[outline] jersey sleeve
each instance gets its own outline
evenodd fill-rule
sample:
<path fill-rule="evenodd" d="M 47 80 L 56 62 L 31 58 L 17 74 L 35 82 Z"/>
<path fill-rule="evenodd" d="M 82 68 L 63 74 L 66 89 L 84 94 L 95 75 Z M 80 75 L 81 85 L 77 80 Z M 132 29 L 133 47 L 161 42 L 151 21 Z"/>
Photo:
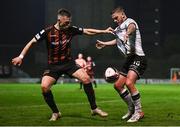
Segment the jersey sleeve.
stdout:
<path fill-rule="evenodd" d="M 83 33 L 83 28 L 78 27 L 74 26 L 72 26 L 71 29 L 72 35 L 82 35 Z"/>
<path fill-rule="evenodd" d="M 127 22 L 126 23 L 127 28 L 130 24 L 134 24 L 137 30 L 138 28 L 137 23 L 132 19 L 129 18 Z"/>
<path fill-rule="evenodd" d="M 37 41 L 40 41 L 45 39 L 46 37 L 46 30 L 44 29 L 39 32 L 34 36 Z"/>

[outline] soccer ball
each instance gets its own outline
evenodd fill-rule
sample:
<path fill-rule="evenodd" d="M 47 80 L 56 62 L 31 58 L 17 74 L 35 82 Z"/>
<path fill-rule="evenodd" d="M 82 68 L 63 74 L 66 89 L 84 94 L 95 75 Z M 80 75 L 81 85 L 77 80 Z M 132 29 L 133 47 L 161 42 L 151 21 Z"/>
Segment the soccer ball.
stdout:
<path fill-rule="evenodd" d="M 119 77 L 119 74 L 117 69 L 112 67 L 108 67 L 105 71 L 105 79 L 108 83 L 112 83 L 116 82 Z"/>

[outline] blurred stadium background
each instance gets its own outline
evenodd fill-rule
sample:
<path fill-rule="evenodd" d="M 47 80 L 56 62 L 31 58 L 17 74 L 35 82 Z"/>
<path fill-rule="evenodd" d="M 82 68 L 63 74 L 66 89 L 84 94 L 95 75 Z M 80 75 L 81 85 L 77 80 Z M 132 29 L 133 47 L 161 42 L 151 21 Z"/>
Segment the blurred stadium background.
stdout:
<path fill-rule="evenodd" d="M 180 27 L 179 23 L 180 21 L 180 17 L 178 12 L 180 1 L 176 0 L 167 1 L 161 0 L 88 0 L 19 0 L 11 1 L 7 0 L 1 2 L 1 18 L 0 22 L 1 26 L 0 55 L 0 79 L 5 78 L 21 78 L 25 77 L 30 78 L 40 78 L 44 68 L 46 67 L 46 48 L 44 43 L 38 44 L 33 47 L 25 58 L 22 67 L 13 67 L 11 64 L 11 59 L 18 55 L 27 42 L 38 32 L 43 28 L 56 22 L 56 13 L 59 8 L 68 8 L 73 14 L 72 24 L 81 27 L 90 27 L 102 29 L 106 28 L 109 26 L 115 26 L 112 22 L 110 15 L 111 10 L 118 5 L 122 5 L 126 10 L 128 17 L 132 17 L 138 22 L 141 31 L 144 49 L 148 58 L 148 68 L 143 78 L 146 79 L 169 79 L 171 74 L 170 73 L 170 68 L 180 68 L 180 30 L 179 32 Z M 106 67 L 111 65 L 120 68 L 123 62 L 123 58 L 116 47 L 112 48 L 106 48 L 100 51 L 95 48 L 95 42 L 97 38 L 103 40 L 107 39 L 100 36 L 91 37 L 79 36 L 73 39 L 72 47 L 74 59 L 80 51 L 82 53 L 86 56 L 92 56 L 96 64 L 96 78 L 103 78 L 103 74 Z"/>

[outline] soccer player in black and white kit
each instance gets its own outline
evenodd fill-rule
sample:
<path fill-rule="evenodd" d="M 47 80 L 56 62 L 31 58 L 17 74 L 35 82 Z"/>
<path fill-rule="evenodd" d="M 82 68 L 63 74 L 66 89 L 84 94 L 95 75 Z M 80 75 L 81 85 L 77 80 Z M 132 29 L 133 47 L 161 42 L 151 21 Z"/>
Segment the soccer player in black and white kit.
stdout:
<path fill-rule="evenodd" d="M 117 37 L 114 40 L 105 42 L 97 40 L 97 42 L 96 47 L 100 49 L 106 46 L 115 45 L 117 45 L 118 48 L 121 52 L 126 58 L 126 61 L 123 66 L 119 73 L 120 73 L 119 79 L 115 82 L 114 87 L 124 101 L 127 103 L 128 107 L 128 112 L 123 117 L 122 115 L 122 119 L 127 119 L 127 122 L 136 122 L 140 120 L 140 119 L 144 117 L 144 114 L 142 110 L 141 102 L 140 98 L 140 94 L 135 85 L 136 82 L 144 72 L 146 68 L 147 64 L 144 51 L 143 52 L 142 46 L 141 37 L 138 25 L 137 24 L 133 19 L 129 18 L 126 17 L 124 10 L 122 7 L 117 7 L 117 8 L 113 10 L 111 14 L 112 18 L 118 25 L 115 30 L 111 29 L 112 33 Z M 127 89 L 124 87 L 126 85 Z"/>
<path fill-rule="evenodd" d="M 84 34 L 88 35 L 92 35 L 100 33 L 108 33 L 110 32 L 109 28 L 105 30 L 89 29 L 78 28 L 73 26 L 70 26 L 71 18 L 71 14 L 68 10 L 64 9 L 60 9 L 58 12 L 57 17 L 57 22 L 53 25 L 49 27 L 42 30 L 32 38 L 32 40 L 28 42 L 24 48 L 19 56 L 12 59 L 12 63 L 15 65 L 21 65 L 24 57 L 33 44 L 39 43 L 41 40 L 45 40 L 47 46 L 48 56 L 48 66 L 46 70 L 44 72 L 41 83 L 41 87 L 43 96 L 45 101 L 48 105 L 52 111 L 52 116 L 49 121 L 55 121 L 62 116 L 61 115 L 61 114 L 55 103 L 53 95 L 51 91 L 51 88 L 53 84 L 55 84 L 58 79 L 62 74 L 66 74 L 70 76 L 72 76 L 80 80 L 83 84 L 85 93 L 86 93 L 88 100 L 90 104 L 91 110 L 92 115 L 99 115 L 103 117 L 107 116 L 108 114 L 97 107 L 95 98 L 95 94 L 92 86 L 90 77 L 88 75 L 84 69 L 77 66 L 71 56 L 71 40 L 73 36 L 78 35 Z"/>

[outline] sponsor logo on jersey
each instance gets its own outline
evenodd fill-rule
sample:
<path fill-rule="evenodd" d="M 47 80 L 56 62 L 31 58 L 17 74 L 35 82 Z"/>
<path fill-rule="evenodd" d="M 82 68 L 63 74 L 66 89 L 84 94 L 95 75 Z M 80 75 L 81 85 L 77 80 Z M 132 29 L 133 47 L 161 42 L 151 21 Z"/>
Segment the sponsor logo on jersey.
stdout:
<path fill-rule="evenodd" d="M 59 42 L 51 42 L 52 45 L 59 45 Z"/>
<path fill-rule="evenodd" d="M 50 35 L 50 37 L 56 37 L 58 35 Z"/>

